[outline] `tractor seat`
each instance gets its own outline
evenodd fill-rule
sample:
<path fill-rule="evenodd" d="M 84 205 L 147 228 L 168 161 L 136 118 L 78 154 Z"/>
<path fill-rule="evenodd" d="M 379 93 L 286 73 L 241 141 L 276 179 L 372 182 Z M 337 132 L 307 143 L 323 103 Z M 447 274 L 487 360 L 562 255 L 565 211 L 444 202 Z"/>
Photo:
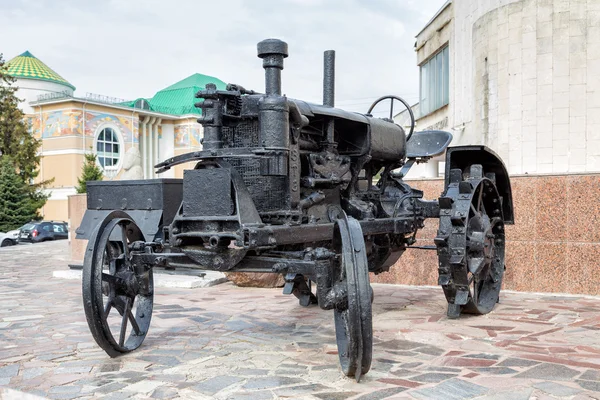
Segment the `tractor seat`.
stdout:
<path fill-rule="evenodd" d="M 445 131 L 433 130 L 414 132 L 413 134 L 407 142 L 407 153 L 406 157 L 409 159 L 414 158 L 430 158 L 444 152 L 452 140 L 452 134 Z"/>

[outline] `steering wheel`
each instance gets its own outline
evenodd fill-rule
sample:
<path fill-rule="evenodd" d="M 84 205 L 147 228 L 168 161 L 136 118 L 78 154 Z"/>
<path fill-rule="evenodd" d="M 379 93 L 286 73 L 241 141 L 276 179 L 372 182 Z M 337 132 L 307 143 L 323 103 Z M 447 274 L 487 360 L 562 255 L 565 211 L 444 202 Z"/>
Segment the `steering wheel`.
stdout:
<path fill-rule="evenodd" d="M 405 100 L 398 96 L 392 95 L 387 95 L 381 97 L 374 101 L 366 113 L 370 114 L 377 104 L 386 99 L 390 99 L 390 120 L 393 120 L 394 100 L 396 100 L 402 103 L 408 111 L 411 119 L 411 127 L 406 139 L 408 141 L 412 135 L 414 130 L 415 124 L 415 120 L 413 112 L 409 104 Z"/>

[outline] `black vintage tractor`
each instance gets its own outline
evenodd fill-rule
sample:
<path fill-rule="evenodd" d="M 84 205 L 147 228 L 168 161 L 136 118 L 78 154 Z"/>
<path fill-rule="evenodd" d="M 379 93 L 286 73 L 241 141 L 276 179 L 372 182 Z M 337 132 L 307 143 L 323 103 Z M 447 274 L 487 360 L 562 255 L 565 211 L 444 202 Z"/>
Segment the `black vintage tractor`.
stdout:
<path fill-rule="evenodd" d="M 264 95 L 230 83 L 224 91 L 211 84 L 196 94 L 204 132 L 203 149 L 164 160 L 156 166 L 159 173 L 179 164 L 194 161 L 196 168 L 184 171 L 183 179 L 165 179 L 88 183 L 88 208 L 77 237 L 89 239 L 83 270 L 83 294 L 87 322 L 96 341 L 111 357 L 139 348 L 148 331 L 153 307 L 153 266 L 285 274 L 284 293 L 295 295 L 303 307 L 314 303 L 334 313 L 339 357 L 344 374 L 358 379 L 370 369 L 373 343 L 371 306 L 373 295 L 368 274 L 386 272 L 415 241 L 415 233 L 424 226 L 425 218 L 440 218 L 439 231 L 434 240 L 439 259 L 439 281 L 448 302 L 448 317 L 457 318 L 461 313 L 484 314 L 490 312 L 498 300 L 504 271 L 505 249 L 504 225 L 514 223 L 509 176 L 500 158 L 485 146 L 448 147 L 452 134 L 441 131 L 414 132 L 414 118 L 408 104 L 396 96 L 385 96 L 374 102 L 400 100 L 408 109 L 413 123 L 408 134 L 390 118 L 376 118 L 371 115 L 345 111 L 334 107 L 334 51 L 325 52 L 323 105 L 313 104 L 281 96 L 281 80 L 284 58 L 288 56 L 287 43 L 272 38 L 258 43 L 258 55 L 263 61 L 267 84 Z M 403 178 L 414 163 L 423 162 L 446 151 L 445 189 L 438 200 L 424 200 L 422 191 L 410 187 Z M 110 315 L 118 317 L 116 325 L 108 323 Z"/>

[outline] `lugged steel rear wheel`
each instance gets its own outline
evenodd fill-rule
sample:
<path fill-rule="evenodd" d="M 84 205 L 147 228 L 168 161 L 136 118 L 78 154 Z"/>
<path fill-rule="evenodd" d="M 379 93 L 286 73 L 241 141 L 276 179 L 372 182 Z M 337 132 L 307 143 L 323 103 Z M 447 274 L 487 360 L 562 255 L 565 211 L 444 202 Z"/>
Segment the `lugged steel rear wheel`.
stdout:
<path fill-rule="evenodd" d="M 336 221 L 333 240 L 334 250 L 337 254 L 333 267 L 335 282 L 345 288 L 347 300 L 334 309 L 334 316 L 339 359 L 344 374 L 359 381 L 361 377 L 369 371 L 371 365 L 373 340 L 372 325 L 372 309 L 371 305 L 373 294 L 369 281 L 368 263 L 365 244 L 360 223 L 352 218 L 347 218 L 344 213 L 341 218 Z"/>
<path fill-rule="evenodd" d="M 151 321 L 154 294 L 152 269 L 133 265 L 131 261 L 130 248 L 133 242 L 144 240 L 141 230 L 125 212 L 113 211 L 105 219 L 91 236 L 87 246 L 83 269 L 82 286 L 85 314 L 91 332 L 98 345 L 112 358 L 139 348 L 145 338 Z"/>
<path fill-rule="evenodd" d="M 470 167 L 464 177 L 460 169 L 451 170 L 450 183 L 440 200 L 440 227 L 435 241 L 437 246 L 439 261 L 439 283 L 442 287 L 448 302 L 448 318 L 458 318 L 461 313 L 486 314 L 492 311 L 499 298 L 504 273 L 505 249 L 504 220 L 502 213 L 502 200 L 495 185 L 495 176 L 492 172 L 484 175 L 482 165 L 475 164 Z"/>

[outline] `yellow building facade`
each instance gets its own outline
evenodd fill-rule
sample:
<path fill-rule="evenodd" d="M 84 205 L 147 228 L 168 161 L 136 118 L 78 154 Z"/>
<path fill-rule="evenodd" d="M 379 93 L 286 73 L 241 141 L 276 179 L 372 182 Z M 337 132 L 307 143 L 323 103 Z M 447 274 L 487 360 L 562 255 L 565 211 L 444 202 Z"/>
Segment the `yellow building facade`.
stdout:
<path fill-rule="evenodd" d="M 194 94 L 208 83 L 215 83 L 219 89 L 225 88 L 225 84 L 216 78 L 200 74 L 194 74 L 159 91 L 151 98 L 141 98 L 131 101 L 90 94 L 79 96 L 74 95 L 75 87 L 27 51 L 7 63 L 9 74 L 16 78 L 17 96 L 24 101 L 20 105 L 35 137 L 41 140 L 40 153 L 41 157 L 39 181 L 55 179 L 48 188 L 49 200 L 40 212 L 45 219 L 68 221 L 68 196 L 73 194 L 82 170 L 85 153 L 96 153 L 98 164 L 103 171 L 105 180 L 121 179 L 131 165 L 124 165 L 125 156 L 134 147 L 139 153 L 140 159 L 138 168 L 143 179 L 157 178 L 153 166 L 160 161 L 170 157 L 201 149 L 203 135 L 202 126 L 196 121 L 201 112 L 193 106 L 195 101 Z M 194 166 L 182 164 L 160 175 L 166 178 L 182 178 L 183 170 Z"/>

